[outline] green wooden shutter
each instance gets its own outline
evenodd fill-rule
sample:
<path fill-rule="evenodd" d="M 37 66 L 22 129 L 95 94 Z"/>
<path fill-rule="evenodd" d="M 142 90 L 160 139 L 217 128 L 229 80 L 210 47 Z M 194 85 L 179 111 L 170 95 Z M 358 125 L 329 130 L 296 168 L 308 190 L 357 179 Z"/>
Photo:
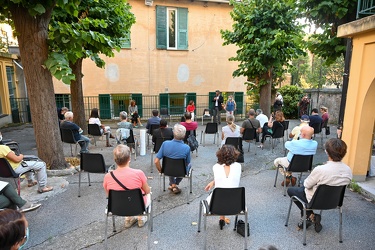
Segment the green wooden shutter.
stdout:
<path fill-rule="evenodd" d="M 109 119 L 111 118 L 110 101 L 110 95 L 108 94 L 99 94 L 99 103 L 100 117 L 103 119 Z"/>
<path fill-rule="evenodd" d="M 188 9 L 186 8 L 178 8 L 178 34 L 177 41 L 178 43 L 177 48 L 183 50 L 187 50 L 188 48 Z"/>
<path fill-rule="evenodd" d="M 244 93 L 242 92 L 235 92 L 234 95 L 234 101 L 235 99 L 237 109 L 236 114 L 243 114 L 243 101 Z"/>
<path fill-rule="evenodd" d="M 159 97 L 160 109 L 163 108 L 168 108 L 168 112 L 169 110 L 169 94 L 167 93 L 163 93 L 159 94 Z"/>
<path fill-rule="evenodd" d="M 212 110 L 214 105 L 214 102 L 212 102 L 213 98 L 216 96 L 216 92 L 209 92 L 209 99 L 208 101 L 209 105 L 209 109 Z"/>
<path fill-rule="evenodd" d="M 166 49 L 167 47 L 167 16 L 166 12 L 167 8 L 164 6 L 156 6 L 156 48 L 161 49 Z"/>
<path fill-rule="evenodd" d="M 185 111 L 188 104 L 189 105 L 190 100 L 193 100 L 195 104 L 195 105 L 197 109 L 196 97 L 196 93 L 187 93 L 186 96 L 186 100 Z"/>
<path fill-rule="evenodd" d="M 142 109 L 142 94 L 132 94 L 132 99 L 135 100 L 136 104 L 138 108 L 138 113 L 141 118 L 143 114 Z"/>

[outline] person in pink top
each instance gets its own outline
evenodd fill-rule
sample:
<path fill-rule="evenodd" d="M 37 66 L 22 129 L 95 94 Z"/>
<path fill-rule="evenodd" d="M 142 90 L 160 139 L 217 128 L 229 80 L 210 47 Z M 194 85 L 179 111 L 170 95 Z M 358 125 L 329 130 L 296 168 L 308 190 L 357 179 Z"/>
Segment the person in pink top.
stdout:
<path fill-rule="evenodd" d="M 151 200 L 150 191 L 151 189 L 147 182 L 147 178 L 142 170 L 130 168 L 130 163 L 131 155 L 129 147 L 123 144 L 119 145 L 113 150 L 114 160 L 117 166 L 116 170 L 112 171 L 113 174 L 119 182 L 128 189 L 135 189 L 140 188 L 144 196 L 144 202 L 146 207 L 150 206 Z M 107 196 L 109 195 L 109 190 L 124 190 L 124 188 L 112 177 L 111 173 L 107 173 L 104 178 L 103 185 L 105 191 Z M 125 217 L 125 228 L 129 228 L 138 220 L 138 226 L 143 227 L 147 220 L 147 216 L 139 216 L 137 217 Z"/>
<path fill-rule="evenodd" d="M 191 120 L 194 121 L 194 117 L 195 105 L 193 100 L 191 100 L 190 99 L 189 104 L 186 109 L 186 111 L 191 113 Z"/>
<path fill-rule="evenodd" d="M 186 112 L 184 115 L 185 119 L 185 122 L 180 122 L 180 124 L 184 126 L 186 129 L 186 131 L 196 130 L 198 127 L 198 123 L 194 121 L 192 121 L 191 113 L 190 112 Z"/>

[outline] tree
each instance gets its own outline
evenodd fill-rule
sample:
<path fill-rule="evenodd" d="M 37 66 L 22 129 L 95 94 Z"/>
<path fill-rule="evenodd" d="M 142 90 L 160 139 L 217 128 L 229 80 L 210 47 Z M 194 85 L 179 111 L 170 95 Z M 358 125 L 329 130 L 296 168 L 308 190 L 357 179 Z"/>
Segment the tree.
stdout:
<path fill-rule="evenodd" d="M 234 6 L 231 15 L 234 22 L 232 31 L 228 30 L 222 30 L 221 33 L 224 40 L 224 45 L 235 44 L 238 48 L 236 56 L 229 58 L 230 61 L 239 61 L 238 69 L 233 72 L 233 77 L 242 76 L 246 76 L 249 84 L 254 84 L 260 87 L 260 106 L 268 116 L 269 115 L 271 104 L 271 94 L 272 78 L 280 77 L 289 60 L 301 54 L 304 54 L 302 47 L 302 27 L 296 22 L 298 14 L 294 0 L 284 0 L 280 1 L 274 0 L 246 0 L 239 2 L 231 0 L 230 4 Z"/>
<path fill-rule="evenodd" d="M 84 58 L 90 58 L 95 62 L 98 67 L 104 67 L 105 63 L 99 56 L 99 53 L 110 57 L 114 56 L 114 49 L 119 50 L 124 38 L 128 36 L 130 32 L 130 28 L 135 21 L 134 15 L 130 12 L 131 6 L 127 4 L 122 0 L 82 0 L 80 6 L 78 6 L 78 15 L 72 15 L 68 13 L 63 9 L 58 7 L 54 9 L 52 20 L 50 24 L 49 41 L 51 48 L 50 56 L 47 62 L 48 67 L 58 79 L 62 79 L 66 84 L 70 84 L 72 103 L 72 109 L 75 114 L 75 121 L 85 132 L 87 127 L 87 123 L 85 119 L 83 94 L 82 85 L 82 63 Z"/>
<path fill-rule="evenodd" d="M 39 157 L 45 161 L 47 165 L 53 168 L 62 168 L 66 166 L 57 118 L 53 84 L 51 73 L 45 68 L 44 64 L 48 57 L 48 45 L 47 41 L 48 35 L 48 27 L 53 9 L 57 5 L 63 8 L 70 13 L 74 13 L 75 7 L 79 4 L 79 0 L 50 0 L 40 1 L 18 0 L 1 0 L 0 19 L 8 19 L 14 23 L 14 27 L 17 35 L 24 71 L 30 103 L 30 107 L 36 142 Z"/>
<path fill-rule="evenodd" d="M 324 32 L 314 34 L 310 37 L 307 44 L 309 49 L 312 53 L 321 57 L 325 60 L 328 65 L 334 62 L 339 56 L 345 56 L 346 46 L 346 39 L 341 38 L 337 38 L 337 28 L 341 25 L 356 20 L 357 4 L 358 0 L 299 0 L 298 3 L 301 14 L 301 16 L 305 17 L 313 23 L 317 28 L 321 28 Z"/>
<path fill-rule="evenodd" d="M 303 93 L 302 89 L 296 86 L 292 85 L 285 85 L 278 90 L 281 94 L 283 97 L 283 106 L 282 110 L 286 118 L 299 118 L 298 111 L 298 107 L 297 105 L 300 100 Z"/>

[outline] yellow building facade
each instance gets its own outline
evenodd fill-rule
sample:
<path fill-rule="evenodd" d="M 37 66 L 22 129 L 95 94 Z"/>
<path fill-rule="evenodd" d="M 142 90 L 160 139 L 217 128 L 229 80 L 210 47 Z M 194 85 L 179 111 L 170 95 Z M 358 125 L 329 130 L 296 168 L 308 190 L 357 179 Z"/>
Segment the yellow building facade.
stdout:
<path fill-rule="evenodd" d="M 345 110 L 342 139 L 348 144 L 348 152 L 344 160 L 353 170 L 354 179 L 358 181 L 365 180 L 367 172 L 369 169 L 372 151 L 374 137 L 375 119 L 375 114 L 374 110 L 375 106 L 375 15 L 374 15 L 343 25 L 338 28 L 338 37 L 342 37 L 351 38 L 353 46 L 346 105 Z"/>

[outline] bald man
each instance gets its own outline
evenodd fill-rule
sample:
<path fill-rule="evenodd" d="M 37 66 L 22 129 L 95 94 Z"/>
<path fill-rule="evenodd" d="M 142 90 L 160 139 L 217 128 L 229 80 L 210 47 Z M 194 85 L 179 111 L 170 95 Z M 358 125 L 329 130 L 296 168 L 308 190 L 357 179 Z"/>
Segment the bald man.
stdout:
<path fill-rule="evenodd" d="M 286 157 L 282 157 L 274 159 L 274 165 L 276 166 L 281 165 L 286 168 L 288 167 L 290 162 L 292 159 L 294 154 L 301 155 L 315 155 L 317 148 L 318 144 L 315 140 L 311 140 L 314 133 L 314 129 L 309 126 L 303 126 L 300 131 L 300 139 L 298 140 L 287 141 L 285 144 L 285 148 L 289 150 L 289 151 Z M 293 187 L 296 183 L 297 178 L 292 176 L 292 172 L 285 172 L 283 169 L 279 168 L 282 175 L 286 175 L 287 179 L 286 180 L 286 185 L 287 187 L 291 181 Z M 280 185 L 284 186 L 284 180 Z"/>

